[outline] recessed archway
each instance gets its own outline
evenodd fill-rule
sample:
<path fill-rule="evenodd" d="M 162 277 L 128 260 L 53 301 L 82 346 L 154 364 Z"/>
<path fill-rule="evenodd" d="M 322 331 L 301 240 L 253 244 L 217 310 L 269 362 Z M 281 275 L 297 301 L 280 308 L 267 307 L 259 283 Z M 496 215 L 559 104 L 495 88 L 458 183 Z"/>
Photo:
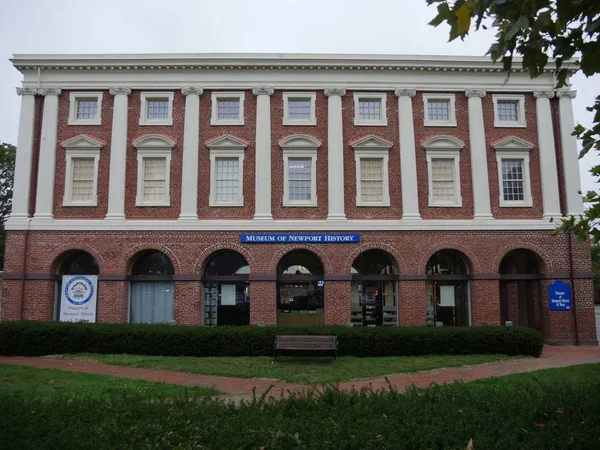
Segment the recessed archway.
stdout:
<path fill-rule="evenodd" d="M 86 282 L 87 289 L 95 290 L 93 297 L 97 299 L 98 287 L 97 277 L 99 274 L 99 267 L 95 258 L 88 252 L 81 250 L 72 250 L 66 252 L 59 256 L 53 265 L 57 268 L 56 273 L 55 306 L 55 316 L 56 320 L 61 320 L 70 321 L 73 319 L 65 316 L 61 318 L 61 310 L 63 302 L 63 297 L 67 296 L 67 291 L 63 292 L 66 287 L 68 282 L 75 276 L 85 276 L 92 279 L 92 283 Z M 95 307 L 90 316 L 86 315 L 89 319 L 77 315 L 75 320 L 80 321 L 95 321 L 96 314 Z"/>

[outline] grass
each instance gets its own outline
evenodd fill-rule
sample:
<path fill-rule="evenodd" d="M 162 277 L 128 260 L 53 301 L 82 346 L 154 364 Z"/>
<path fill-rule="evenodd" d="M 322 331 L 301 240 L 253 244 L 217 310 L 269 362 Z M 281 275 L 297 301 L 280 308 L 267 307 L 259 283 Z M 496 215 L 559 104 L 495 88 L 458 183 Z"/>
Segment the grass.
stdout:
<path fill-rule="evenodd" d="M 0 397 L 15 395 L 33 399 L 49 399 L 56 396 L 62 396 L 106 399 L 126 395 L 132 395 L 143 398 L 198 397 L 216 395 L 221 393 L 213 388 L 184 387 L 158 382 L 152 382 L 101 375 L 80 373 L 57 370 L 0 364 Z"/>
<path fill-rule="evenodd" d="M 406 357 L 370 357 L 362 358 L 347 356 L 336 359 L 326 357 L 321 358 L 307 357 L 280 357 L 274 364 L 272 357 L 175 357 L 132 355 L 122 354 L 116 355 L 84 354 L 63 355 L 64 358 L 90 359 L 113 365 L 178 371 L 198 374 L 227 376 L 245 378 L 269 378 L 292 382 L 315 384 L 316 383 L 334 383 L 352 379 L 378 377 L 400 373 L 410 373 L 425 370 L 463 366 L 518 358 L 514 356 L 498 355 L 434 355 Z"/>

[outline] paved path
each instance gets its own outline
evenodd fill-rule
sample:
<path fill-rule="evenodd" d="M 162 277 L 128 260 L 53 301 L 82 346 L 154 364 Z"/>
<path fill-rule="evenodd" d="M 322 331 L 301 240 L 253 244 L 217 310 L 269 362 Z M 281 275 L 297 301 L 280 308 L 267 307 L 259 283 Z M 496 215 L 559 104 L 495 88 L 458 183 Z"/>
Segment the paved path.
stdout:
<path fill-rule="evenodd" d="M 171 371 L 115 366 L 88 360 L 77 360 L 48 357 L 0 357 L 0 364 L 24 365 L 40 368 L 65 370 L 155 381 L 187 386 L 213 387 L 228 395 L 219 396 L 237 402 L 242 399 L 252 399 L 253 389 L 259 396 L 271 388 L 269 396 L 278 397 L 283 394 L 305 392 L 310 386 L 271 379 L 257 378 L 247 379 L 217 376 L 210 376 Z M 433 382 L 441 384 L 457 381 L 469 381 L 487 377 L 502 376 L 514 373 L 523 373 L 541 369 L 552 368 L 591 363 L 600 363 L 600 346 L 576 346 L 553 347 L 546 346 L 541 358 L 532 358 L 495 362 L 456 368 L 438 369 L 407 374 L 387 375 L 389 383 L 399 390 L 403 390 L 410 385 L 427 386 Z M 388 382 L 381 377 L 348 381 L 340 383 L 339 387 L 344 390 L 357 389 L 369 386 L 376 389 L 388 387 Z"/>

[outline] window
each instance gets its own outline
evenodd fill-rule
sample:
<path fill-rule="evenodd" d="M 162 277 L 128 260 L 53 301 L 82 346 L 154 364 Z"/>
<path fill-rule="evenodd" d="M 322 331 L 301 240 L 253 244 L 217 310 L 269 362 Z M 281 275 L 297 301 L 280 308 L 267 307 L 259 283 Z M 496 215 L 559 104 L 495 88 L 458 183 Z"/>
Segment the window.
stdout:
<path fill-rule="evenodd" d="M 65 188 L 63 200 L 63 206 L 97 206 L 97 188 L 98 168 L 100 151 L 104 144 L 101 142 L 84 135 L 79 135 L 60 144 L 65 148 L 66 161 L 65 178 Z"/>
<path fill-rule="evenodd" d="M 526 127 L 525 111 L 524 106 L 524 95 L 508 95 L 498 94 L 492 96 L 494 107 L 494 127 Z"/>
<path fill-rule="evenodd" d="M 529 151 L 534 145 L 517 137 L 512 137 L 495 144 L 493 148 L 496 152 L 499 184 L 499 205 L 502 207 L 528 207 L 533 205 L 531 194 L 529 167 Z"/>
<path fill-rule="evenodd" d="M 172 125 L 173 96 L 173 92 L 142 92 L 141 97 L 140 118 L 139 125 Z"/>
<path fill-rule="evenodd" d="M 354 100 L 355 116 L 354 125 L 362 126 L 387 126 L 386 107 L 387 94 L 383 93 L 379 94 L 367 93 L 354 93 Z"/>
<path fill-rule="evenodd" d="M 316 181 L 317 175 L 316 171 L 317 151 L 321 144 L 318 140 L 310 136 L 304 135 L 293 135 L 282 140 L 277 144 L 283 149 L 284 175 L 283 198 L 283 206 L 317 206 Z"/>
<path fill-rule="evenodd" d="M 209 206 L 244 206 L 243 193 L 243 173 L 244 153 L 248 143 L 229 135 L 224 135 L 207 143 L 210 152 L 211 168 L 211 177 L 209 201 Z"/>
<path fill-rule="evenodd" d="M 388 169 L 389 157 L 389 151 L 393 144 L 375 136 L 371 135 L 350 144 L 355 152 L 356 176 L 356 206 L 390 206 Z"/>
<path fill-rule="evenodd" d="M 316 125 L 316 115 L 315 110 L 316 94 L 313 92 L 283 92 L 284 111 L 283 124 L 286 125 Z"/>
<path fill-rule="evenodd" d="M 138 162 L 136 206 L 170 206 L 170 174 L 171 152 L 176 143 L 165 136 L 157 135 L 145 135 L 132 143 L 137 150 Z"/>
<path fill-rule="evenodd" d="M 211 125 L 244 125 L 244 102 L 245 94 L 242 92 L 212 92 L 212 104 Z"/>
<path fill-rule="evenodd" d="M 455 105 L 455 94 L 443 94 L 423 93 L 424 109 L 424 126 L 456 126 Z"/>
<path fill-rule="evenodd" d="M 464 147 L 464 143 L 455 138 L 448 136 L 438 136 L 427 141 L 424 145 L 426 152 L 428 171 L 428 186 L 429 190 L 428 201 L 428 206 L 439 207 L 458 207 L 462 206 L 462 202 L 460 180 L 460 150 Z"/>
<path fill-rule="evenodd" d="M 68 123 L 70 125 L 101 125 L 101 114 L 102 92 L 70 92 L 70 109 Z"/>

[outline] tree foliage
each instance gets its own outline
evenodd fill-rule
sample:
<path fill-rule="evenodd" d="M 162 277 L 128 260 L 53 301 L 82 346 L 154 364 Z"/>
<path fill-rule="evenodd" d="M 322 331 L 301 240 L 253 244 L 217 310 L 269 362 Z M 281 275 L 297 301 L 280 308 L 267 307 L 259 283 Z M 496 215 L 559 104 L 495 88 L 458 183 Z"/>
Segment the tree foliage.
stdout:
<path fill-rule="evenodd" d="M 0 268 L 2 268 L 4 262 L 5 234 L 4 223 L 11 211 L 13 190 L 15 162 L 16 151 L 16 147 L 10 144 L 4 143 L 0 143 Z"/>
<path fill-rule="evenodd" d="M 472 30 L 492 28 L 496 30 L 495 41 L 487 52 L 494 61 L 501 61 L 505 70 L 511 73 L 514 55 L 522 55 L 522 67 L 533 77 L 540 76 L 553 57 L 556 71 L 557 87 L 565 86 L 570 70 L 578 70 L 588 77 L 600 72 L 600 0 L 427 0 L 428 5 L 437 4 L 438 15 L 429 23 L 436 27 L 445 21 L 450 27 L 449 40 L 462 39 Z M 577 236 L 584 237 L 590 234 L 596 243 L 600 241 L 600 195 L 594 191 L 588 191 L 584 196 L 584 201 L 590 205 L 582 217 L 572 217 L 563 221 L 558 231 L 574 231 Z M 594 113 L 593 124 L 589 130 L 578 124 L 573 133 L 582 143 L 581 158 L 591 150 L 600 151 L 600 95 L 588 110 Z M 600 166 L 596 165 L 590 171 L 596 180 L 600 182 Z"/>

